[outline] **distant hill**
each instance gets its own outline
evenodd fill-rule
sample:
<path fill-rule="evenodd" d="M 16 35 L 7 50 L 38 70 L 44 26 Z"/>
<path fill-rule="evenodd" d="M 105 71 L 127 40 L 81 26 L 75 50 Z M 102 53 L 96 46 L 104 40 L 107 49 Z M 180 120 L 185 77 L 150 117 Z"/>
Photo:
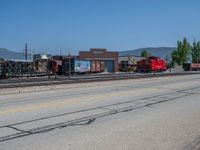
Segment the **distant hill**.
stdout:
<path fill-rule="evenodd" d="M 156 48 L 150 47 L 145 47 L 147 48 L 143 48 L 132 50 L 120 51 L 119 54 L 119 56 L 124 56 L 131 55 L 140 56 L 142 51 L 145 50 L 146 50 L 150 53 L 151 53 L 152 56 L 158 56 L 162 58 L 166 58 L 166 56 L 170 56 L 171 52 L 177 48 L 173 47 L 154 47 Z"/>
<path fill-rule="evenodd" d="M 20 52 L 14 52 L 4 48 L 0 48 L 0 58 L 9 59 L 13 59 L 20 60 L 24 59 L 24 53 Z"/>
<path fill-rule="evenodd" d="M 160 56 L 162 58 L 166 58 L 166 56 L 170 56 L 171 52 L 176 48 L 174 47 L 154 47 L 156 48 L 150 47 L 145 47 L 147 48 L 142 48 L 133 50 L 119 51 L 119 56 L 124 56 L 131 55 L 140 56 L 142 51 L 145 50 L 146 50 L 154 56 Z M 0 48 L 0 58 L 8 59 L 12 59 L 23 60 L 24 58 L 24 53 L 20 52 L 14 52 L 4 48 Z"/>

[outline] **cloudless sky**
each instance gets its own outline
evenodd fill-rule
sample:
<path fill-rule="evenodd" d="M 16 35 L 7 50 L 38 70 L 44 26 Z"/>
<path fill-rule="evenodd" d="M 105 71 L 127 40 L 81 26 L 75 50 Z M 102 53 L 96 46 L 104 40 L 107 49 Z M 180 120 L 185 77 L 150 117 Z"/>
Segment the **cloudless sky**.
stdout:
<path fill-rule="evenodd" d="M 144 47 L 171 46 L 176 46 L 176 42 L 186 36 L 191 42 L 195 39 L 200 41 L 200 0 L 0 0 L 0 47 L 9 49 L 15 51 L 22 51 L 25 43 L 28 43 L 29 49 L 35 49 L 36 52 L 47 52 L 55 54 L 59 54 L 61 49 L 63 55 L 64 54 L 69 52 L 74 53 L 80 50 L 88 50 L 91 48 L 106 48 L 110 50 L 126 50 Z"/>

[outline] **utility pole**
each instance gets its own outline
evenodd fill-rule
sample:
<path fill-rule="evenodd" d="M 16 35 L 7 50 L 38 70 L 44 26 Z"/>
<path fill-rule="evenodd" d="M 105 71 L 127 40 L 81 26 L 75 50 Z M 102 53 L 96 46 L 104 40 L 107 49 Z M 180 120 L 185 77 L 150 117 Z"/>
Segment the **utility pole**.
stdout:
<path fill-rule="evenodd" d="M 31 59 L 31 54 L 29 50 L 28 51 L 28 46 L 26 42 L 25 44 L 24 55 L 25 63 L 24 61 L 25 67 L 25 72 L 23 72 L 27 74 L 27 78 L 29 73 L 29 72 L 27 60 Z"/>
<path fill-rule="evenodd" d="M 28 53 L 27 42 L 25 45 L 24 54 L 25 60 L 26 60 L 28 60 Z M 24 73 L 27 74 L 27 78 L 28 77 L 27 64 L 27 62 L 26 61 L 24 62 L 25 66 L 25 70 Z"/>
<path fill-rule="evenodd" d="M 25 45 L 25 60 L 28 60 L 28 53 L 27 42 Z"/>
<path fill-rule="evenodd" d="M 71 55 L 70 57 L 70 51 L 68 57 L 69 55 L 69 67 L 68 65 L 69 69 L 68 68 L 69 71 L 69 78 L 71 78 L 71 57 L 70 59 Z"/>

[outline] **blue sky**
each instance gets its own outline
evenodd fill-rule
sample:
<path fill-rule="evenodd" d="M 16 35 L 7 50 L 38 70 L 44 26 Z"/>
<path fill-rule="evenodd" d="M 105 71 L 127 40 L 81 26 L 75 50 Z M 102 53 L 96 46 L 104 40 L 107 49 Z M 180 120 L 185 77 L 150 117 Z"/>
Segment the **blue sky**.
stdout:
<path fill-rule="evenodd" d="M 0 47 L 7 48 L 16 51 L 22 51 L 25 43 L 28 43 L 29 49 L 35 49 L 36 52 L 48 52 L 56 54 L 59 54 L 61 49 L 63 55 L 64 54 L 69 52 L 74 53 L 80 50 L 87 50 L 90 48 L 106 48 L 112 50 L 124 50 L 144 47 L 171 46 L 176 46 L 177 40 L 187 37 L 191 41 L 195 40 L 200 40 L 200 21 L 199 17 L 200 11 L 199 7 L 200 5 L 200 0 L 0 0 Z"/>

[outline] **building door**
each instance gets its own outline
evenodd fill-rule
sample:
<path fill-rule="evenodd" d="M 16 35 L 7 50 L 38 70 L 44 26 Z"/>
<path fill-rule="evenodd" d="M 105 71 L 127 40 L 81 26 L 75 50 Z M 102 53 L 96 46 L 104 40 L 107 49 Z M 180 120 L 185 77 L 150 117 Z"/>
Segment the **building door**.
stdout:
<path fill-rule="evenodd" d="M 114 72 L 114 61 L 112 60 L 105 60 L 104 63 L 104 71 L 107 72 Z"/>

